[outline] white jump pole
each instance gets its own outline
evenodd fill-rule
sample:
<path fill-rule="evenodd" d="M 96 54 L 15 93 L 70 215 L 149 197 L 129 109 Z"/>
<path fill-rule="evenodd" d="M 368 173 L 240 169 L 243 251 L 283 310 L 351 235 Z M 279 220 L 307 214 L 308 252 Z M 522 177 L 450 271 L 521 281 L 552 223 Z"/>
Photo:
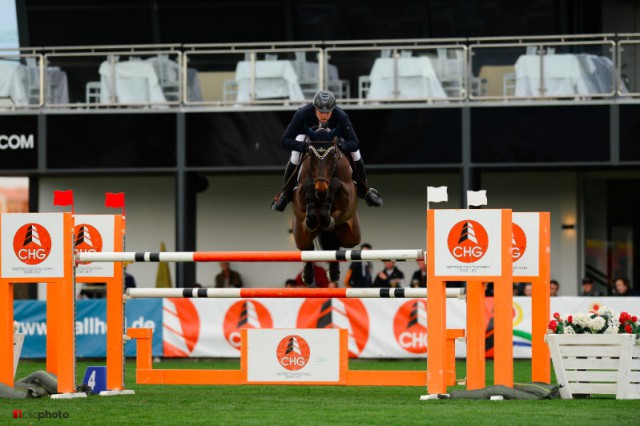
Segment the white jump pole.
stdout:
<path fill-rule="evenodd" d="M 421 248 L 410 250 L 347 250 L 325 251 L 244 251 L 206 252 L 81 252 L 76 254 L 76 260 L 82 262 L 220 262 L 224 261 L 233 262 L 279 262 L 288 261 L 292 262 L 339 261 L 383 261 L 387 260 L 402 261 L 424 259 L 424 252 Z"/>

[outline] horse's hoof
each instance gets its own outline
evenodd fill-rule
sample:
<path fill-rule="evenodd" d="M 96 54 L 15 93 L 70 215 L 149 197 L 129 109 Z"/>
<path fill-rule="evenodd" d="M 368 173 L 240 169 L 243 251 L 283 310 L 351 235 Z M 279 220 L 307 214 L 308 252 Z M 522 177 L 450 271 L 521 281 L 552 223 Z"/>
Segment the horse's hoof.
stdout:
<path fill-rule="evenodd" d="M 318 228 L 319 225 L 318 224 L 317 220 L 310 220 L 308 217 L 304 222 L 304 227 L 307 232 L 315 232 Z"/>
<path fill-rule="evenodd" d="M 322 228 L 323 231 L 332 231 L 335 225 L 335 221 L 333 217 L 331 216 L 330 215 L 328 225 L 323 225 Z"/>

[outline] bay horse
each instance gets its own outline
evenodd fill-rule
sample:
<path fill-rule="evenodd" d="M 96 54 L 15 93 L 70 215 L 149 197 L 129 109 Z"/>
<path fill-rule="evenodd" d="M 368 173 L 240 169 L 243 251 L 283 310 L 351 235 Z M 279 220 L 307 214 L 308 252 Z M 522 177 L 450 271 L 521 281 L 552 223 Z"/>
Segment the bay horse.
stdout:
<path fill-rule="evenodd" d="M 337 250 L 341 248 L 353 248 L 361 242 L 360 226 L 357 211 L 358 198 L 349 159 L 339 148 L 339 142 L 332 132 L 326 132 L 328 141 L 310 142 L 308 153 L 303 157 L 298 176 L 298 184 L 293 193 L 292 205 L 294 214 L 292 226 L 293 234 L 296 245 L 299 250 L 314 250 L 314 244 L 318 250 Z M 309 286 L 313 285 L 313 264 L 309 262 L 304 266 L 303 281 Z M 338 282 L 340 273 L 339 262 L 329 262 L 329 279 Z"/>

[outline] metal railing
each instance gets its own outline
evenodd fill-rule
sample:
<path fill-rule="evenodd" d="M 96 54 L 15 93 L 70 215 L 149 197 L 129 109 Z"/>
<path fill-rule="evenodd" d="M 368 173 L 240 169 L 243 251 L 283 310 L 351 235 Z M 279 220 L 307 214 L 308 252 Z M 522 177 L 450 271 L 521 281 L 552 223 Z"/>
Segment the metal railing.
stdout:
<path fill-rule="evenodd" d="M 319 88 L 329 88 L 343 103 L 362 105 L 441 104 L 445 103 L 529 101 L 581 101 L 587 99 L 627 99 L 640 97 L 640 34 L 588 34 L 571 36 L 497 37 L 488 38 L 375 40 L 323 42 L 318 41 L 269 43 L 131 45 L 0 49 L 0 110 L 51 108 L 83 109 L 208 107 L 215 108 L 243 108 L 257 106 L 292 106 L 308 102 Z"/>

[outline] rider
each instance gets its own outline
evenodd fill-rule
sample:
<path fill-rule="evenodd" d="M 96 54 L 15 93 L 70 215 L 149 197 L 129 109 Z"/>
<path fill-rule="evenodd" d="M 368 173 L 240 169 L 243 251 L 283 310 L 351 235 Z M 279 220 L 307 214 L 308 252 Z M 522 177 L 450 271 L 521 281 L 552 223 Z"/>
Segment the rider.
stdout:
<path fill-rule="evenodd" d="M 312 103 L 301 108 L 295 113 L 282 138 L 282 145 L 286 148 L 292 150 L 291 156 L 285 170 L 284 180 L 285 184 L 281 193 L 277 195 L 272 203 L 272 210 L 284 211 L 292 196 L 293 184 L 294 179 L 290 179 L 300 161 L 309 148 L 307 137 L 309 133 L 308 129 L 318 129 L 318 139 L 322 140 L 327 133 L 325 129 L 333 129 L 340 142 L 340 150 L 350 153 L 355 166 L 354 175 L 359 197 L 365 199 L 368 205 L 378 207 L 383 206 L 383 201 L 378 192 L 368 186 L 364 163 L 361 157 L 358 140 L 348 116 L 344 110 L 336 106 L 336 98 L 330 90 L 320 90 L 315 95 Z"/>

